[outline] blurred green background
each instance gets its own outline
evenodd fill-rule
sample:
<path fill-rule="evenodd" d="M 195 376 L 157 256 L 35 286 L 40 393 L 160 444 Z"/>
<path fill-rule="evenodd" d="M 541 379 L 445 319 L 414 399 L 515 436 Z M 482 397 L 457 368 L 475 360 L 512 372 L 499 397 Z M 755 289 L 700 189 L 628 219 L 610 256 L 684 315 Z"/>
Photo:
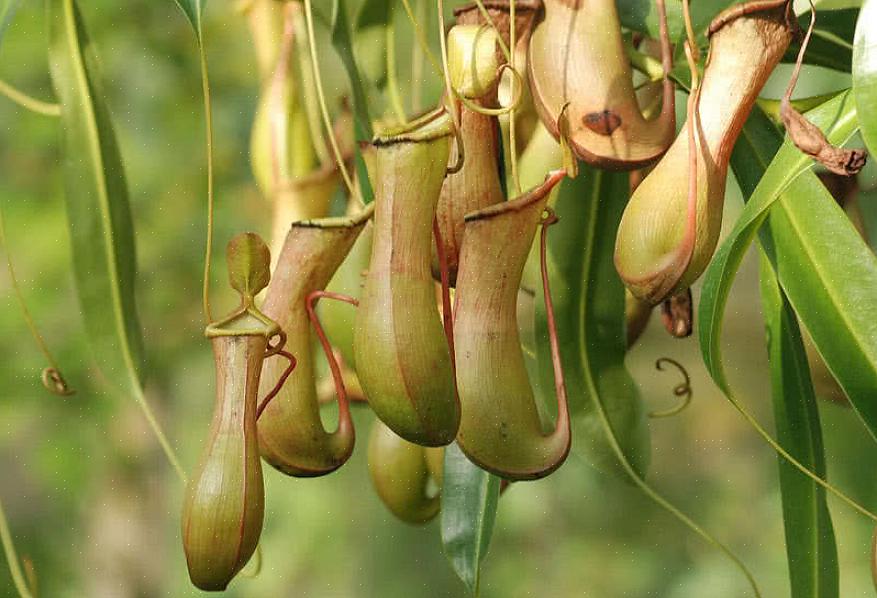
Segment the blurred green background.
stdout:
<path fill-rule="evenodd" d="M 47 394 L 38 379 L 44 364 L 21 319 L 5 271 L 0 278 L 0 492 L 20 554 L 33 563 L 42 597 L 184 596 L 197 594 L 188 581 L 179 535 L 182 487 L 165 462 L 133 400 L 110 394 L 90 361 L 72 282 L 59 167 L 57 121 L 24 111 L 0 97 L 0 199 L 6 212 L 9 247 L 34 316 L 77 394 L 65 399 Z M 81 6 L 100 55 L 104 81 L 127 169 L 136 224 L 139 261 L 138 300 L 150 366 L 147 392 L 187 468 L 193 469 L 213 410 L 213 362 L 202 334 L 200 284 L 205 208 L 204 148 L 200 83 L 192 34 L 171 0 L 136 1 L 90 0 Z M 553 477 L 513 486 L 500 501 L 496 531 L 484 573 L 483 596 L 734 598 L 747 595 L 745 582 L 729 562 L 628 484 L 601 476 L 574 456 Z M 267 505 L 261 575 L 233 582 L 228 596 L 276 597 L 460 597 L 465 592 L 442 555 L 437 522 L 417 529 L 394 520 L 372 491 L 365 467 L 365 443 L 371 416 L 362 408 L 356 412 L 360 441 L 352 460 L 335 475 L 313 480 L 289 479 L 266 467 Z M 653 452 L 650 482 L 727 544 L 752 568 L 767 597 L 789 595 L 775 456 L 719 394 L 702 367 L 695 339 L 672 340 L 656 318 L 627 360 L 649 407 L 668 406 L 677 374 L 655 372 L 654 359 L 668 355 L 684 363 L 692 374 L 695 399 L 691 408 L 676 417 L 652 422 Z M 215 105 L 217 158 L 217 250 L 235 231 L 254 230 L 268 236 L 270 208 L 252 183 L 248 157 L 249 129 L 259 90 L 248 29 L 231 2 L 212 2 L 205 23 Z M 771 409 L 755 262 L 749 255 L 729 305 L 724 341 L 733 383 L 760 419 L 771 426 Z M 877 504 L 874 449 L 850 410 L 821 403 L 831 480 L 873 509 Z M 25 1 L 0 53 L 0 77 L 40 98 L 51 98 L 42 3 Z M 869 524 L 830 498 L 839 548 L 843 597 L 873 596 L 869 570 Z M 831 91 L 849 84 L 846 75 L 810 68 L 799 86 L 798 95 Z M 327 47 L 321 54 L 328 87 L 336 98 L 343 90 L 339 64 Z M 404 20 L 400 24 L 400 82 L 407 87 L 410 34 Z M 214 303 L 219 311 L 233 305 L 221 266 L 216 273 Z M 732 180 L 727 198 L 727 223 L 740 211 L 741 199 Z M 781 67 L 766 93 L 778 98 L 789 71 Z M 0 597 L 16 596 L 6 567 L 0 569 Z M 436 101 L 439 81 L 429 80 L 425 97 Z"/>

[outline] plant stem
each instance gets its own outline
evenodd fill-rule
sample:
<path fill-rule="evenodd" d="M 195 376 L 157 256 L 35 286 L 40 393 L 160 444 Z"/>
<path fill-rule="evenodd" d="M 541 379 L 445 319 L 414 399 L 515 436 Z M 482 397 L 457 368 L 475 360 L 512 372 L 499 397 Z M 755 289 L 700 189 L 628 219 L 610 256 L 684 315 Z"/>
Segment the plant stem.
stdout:
<path fill-rule="evenodd" d="M 33 598 L 22 571 L 3 507 L 1 499 L 0 502 L 0 543 L 2 543 L 3 550 L 6 557 L 16 590 L 21 598 Z"/>
<path fill-rule="evenodd" d="M 61 108 L 59 104 L 55 103 L 45 102 L 32 97 L 20 90 L 0 79 L 0 94 L 4 95 L 10 100 L 24 108 L 38 114 L 53 117 L 59 117 L 61 112 Z"/>
<path fill-rule="evenodd" d="M 304 0 L 305 16 L 313 76 L 324 126 L 338 167 L 348 191 L 351 196 L 356 194 L 353 182 L 348 172 L 338 143 L 335 137 L 323 88 L 319 63 L 317 53 L 313 23 L 312 0 Z"/>

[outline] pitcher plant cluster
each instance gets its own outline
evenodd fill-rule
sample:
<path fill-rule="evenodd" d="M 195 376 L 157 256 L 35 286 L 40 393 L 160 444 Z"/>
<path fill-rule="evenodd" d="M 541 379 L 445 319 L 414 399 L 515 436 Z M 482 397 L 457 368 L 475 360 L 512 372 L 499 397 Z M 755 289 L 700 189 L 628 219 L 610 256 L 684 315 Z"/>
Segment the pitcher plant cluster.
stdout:
<path fill-rule="evenodd" d="M 853 90 L 815 98 L 791 99 L 818 19 L 813 7 L 799 19 L 790 0 L 717 3 L 717 14 L 694 20 L 687 0 L 488 0 L 450 7 L 421 0 L 366 0 L 354 10 L 337 0 L 329 10 L 305 0 L 245 0 L 236 8 L 250 26 L 261 92 L 251 129 L 250 158 L 254 182 L 271 207 L 269 239 L 245 231 L 226 241 L 228 281 L 241 303 L 219 318 L 210 301 L 214 200 L 213 163 L 214 137 L 202 0 L 176 0 L 194 30 L 204 91 L 208 219 L 203 296 L 206 337 L 215 361 L 213 417 L 198 464 L 181 464 L 144 397 L 141 374 L 142 345 L 134 300 L 134 232 L 122 164 L 78 0 L 46 0 L 52 78 L 59 103 L 45 105 L 4 84 L 5 96 L 60 122 L 75 273 L 86 326 L 98 363 L 123 394 L 134 395 L 186 489 L 179 529 L 191 583 L 203 590 L 224 590 L 258 553 L 266 500 L 262 467 L 303 478 L 330 475 L 348 462 L 356 443 L 353 409 L 371 410 L 375 417 L 366 441 L 373 489 L 393 515 L 413 525 L 441 517 L 441 539 L 452 566 L 475 595 L 501 490 L 553 474 L 573 450 L 602 472 L 621 475 L 729 560 L 761 596 L 750 569 L 727 547 L 647 483 L 650 419 L 678 415 L 694 397 L 685 367 L 669 356 L 655 355 L 657 369 L 673 369 L 682 381 L 666 390 L 679 400 L 672 408 L 648 412 L 623 362 L 656 308 L 670 336 L 684 338 L 698 330 L 705 363 L 720 389 L 779 456 L 791 581 L 795 593 L 818 571 L 829 580 L 825 596 L 837 595 L 836 549 L 826 504 L 827 492 L 874 522 L 877 515 L 826 481 L 814 388 L 853 408 L 872 435 L 877 431 L 877 337 L 867 315 L 877 313 L 877 265 L 855 208 L 856 176 L 866 163 L 866 150 L 842 147 L 857 130 L 875 148 L 877 96 L 877 1 L 854 12 Z M 762 259 L 762 289 L 778 431 L 775 435 L 755 420 L 726 381 L 720 351 L 721 316 L 743 252 L 757 237 Z M 809 185 L 824 209 L 841 214 L 839 244 L 856 264 L 854 277 L 830 272 L 824 246 L 801 267 L 817 272 L 803 282 L 789 263 L 805 248 L 807 234 L 791 235 L 767 210 L 793 218 L 798 185 Z M 49 393 L 73 394 L 22 299 L 21 311 L 47 363 L 41 379 Z M 729 167 L 749 202 L 726 241 L 719 244 Z M 342 101 L 325 95 L 325 53 L 336 52 L 350 81 Z M 411 30 L 410 92 L 399 89 L 397 27 Z M 759 97 L 781 61 L 794 64 L 787 90 L 779 102 Z M 0 516 L 7 559 L 19 594 L 34 595 Z M 829 531 L 817 539 L 823 550 L 807 550 L 793 530 L 825 525 Z M 8 0 L 0 22 L 0 37 L 12 20 L 18 1 Z M 337 425 L 326 426 L 322 407 L 337 402 Z M 819 506 L 811 514 L 794 507 L 809 496 Z M 8 252 L 8 271 L 18 298 L 22 298 Z M 804 297 L 824 285 L 824 303 Z M 690 287 L 704 277 L 699 305 Z M 631 6 L 650 16 L 644 21 L 630 18 Z M 442 91 L 429 99 L 425 80 Z M 327 29 L 331 46 L 316 40 Z M 817 449 L 802 452 L 801 439 Z"/>

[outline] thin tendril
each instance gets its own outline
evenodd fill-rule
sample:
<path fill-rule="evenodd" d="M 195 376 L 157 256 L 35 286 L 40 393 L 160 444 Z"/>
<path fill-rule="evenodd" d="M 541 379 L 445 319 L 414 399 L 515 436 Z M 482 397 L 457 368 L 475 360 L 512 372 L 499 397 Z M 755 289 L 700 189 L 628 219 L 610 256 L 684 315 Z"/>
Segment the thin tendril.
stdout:
<path fill-rule="evenodd" d="M 429 47 L 428 40 L 425 32 L 418 21 L 411 7 L 409 0 L 402 0 L 403 5 L 415 32 L 415 35 L 421 48 L 438 76 L 442 75 L 442 69 L 439 63 Z"/>
<path fill-rule="evenodd" d="M 588 378 L 587 383 L 590 388 L 590 394 L 612 450 L 622 467 L 631 479 L 647 497 L 675 517 L 693 532 L 726 555 L 747 579 L 756 597 L 761 598 L 761 593 L 753 576 L 745 565 L 728 547 L 713 536 L 671 503 L 645 481 L 635 470 L 623 451 L 592 379 Z"/>
<path fill-rule="evenodd" d="M 556 423 L 556 433 L 570 435 L 570 423 L 567 393 L 564 377 L 555 316 L 548 272 L 547 259 L 547 236 L 549 227 L 557 223 L 559 219 L 553 209 L 546 208 L 546 214 L 541 223 L 542 227 L 540 238 L 540 261 L 543 292 L 553 369 L 558 412 Z"/>
<path fill-rule="evenodd" d="M 465 153 L 462 141 L 462 137 L 459 133 L 461 130 L 461 124 L 459 108 L 456 99 L 456 95 L 452 86 L 448 64 L 448 57 L 445 31 L 444 4 L 443 0 L 436 0 L 437 5 L 439 37 L 442 63 L 442 73 L 444 78 L 447 101 L 449 105 L 449 110 L 456 132 L 456 143 L 457 161 L 456 165 L 448 169 L 449 173 L 459 172 L 463 165 Z"/>
<path fill-rule="evenodd" d="M 177 474 L 180 480 L 185 483 L 187 479 L 185 472 L 175 452 L 171 446 L 146 399 L 142 389 L 137 381 L 132 381 L 133 392 L 136 400 L 142 412 L 167 458 L 169 462 Z"/>
<path fill-rule="evenodd" d="M 812 1 L 810 0 L 811 16 L 810 22 L 797 56 L 795 66 L 791 76 L 785 93 L 781 101 L 784 104 L 789 105 L 793 91 L 796 86 L 801 70 L 804 57 L 812 34 L 815 26 L 816 16 L 816 11 Z"/>
<path fill-rule="evenodd" d="M 10 571 L 16 590 L 21 598 L 33 598 L 33 594 L 28 586 L 19 561 L 3 507 L 1 500 L 0 502 L 0 542 L 7 560 Z"/>
<path fill-rule="evenodd" d="M 61 396 L 65 396 L 75 394 L 67 385 L 53 356 L 39 330 L 28 308 L 17 278 L 6 237 L 4 216 L 2 206 L 0 206 L 0 248 L 5 252 L 7 269 L 14 294 L 19 304 L 22 315 L 33 339 L 48 363 L 48 367 L 43 370 L 42 377 L 43 385 L 50 391 Z"/>
<path fill-rule="evenodd" d="M 210 299 L 210 283 L 211 261 L 214 230 L 214 139 L 212 107 L 207 59 L 203 37 L 198 42 L 205 117 L 207 164 L 207 197 L 208 205 L 206 246 L 205 251 L 202 297 L 203 309 L 205 319 L 208 324 L 213 321 Z"/>
<path fill-rule="evenodd" d="M 474 0 L 482 16 L 497 34 L 497 41 L 505 58 L 508 63 L 512 63 L 510 52 L 503 39 L 502 35 L 487 9 L 484 5 L 482 0 Z"/>
<path fill-rule="evenodd" d="M 503 64 L 498 68 L 499 77 L 505 69 L 510 72 L 518 85 L 512 84 L 513 96 L 509 106 L 497 108 L 487 108 L 473 101 L 461 94 L 457 96 L 463 104 L 470 110 L 479 114 L 490 116 L 499 116 L 509 114 L 519 106 L 521 102 L 524 83 L 522 76 L 508 64 Z"/>
<path fill-rule="evenodd" d="M 516 134 L 516 112 L 513 107 L 509 112 L 509 151 L 513 183 L 518 195 L 522 192 L 518 169 L 517 141 Z M 516 72 L 516 58 L 515 54 L 516 40 L 516 0 L 510 0 L 509 4 L 510 10 L 510 48 L 509 65 L 512 71 Z"/>
<path fill-rule="evenodd" d="M 386 31 L 386 57 L 387 87 L 392 107 L 400 124 L 405 124 L 407 120 L 404 107 L 399 90 L 396 65 L 395 21 L 391 18 Z"/>
<path fill-rule="evenodd" d="M 308 57 L 306 28 L 302 16 L 302 12 L 300 4 L 296 2 L 290 2 L 286 5 L 292 13 L 295 26 L 296 53 L 298 57 L 298 66 L 301 80 L 305 112 L 312 145 L 322 165 L 326 164 L 332 159 L 322 133 L 322 126 L 319 111 L 319 104 L 314 92 L 315 85 L 313 81 L 313 74 Z"/>
<path fill-rule="evenodd" d="M 13 102 L 26 109 L 37 114 L 53 117 L 59 117 L 61 113 L 61 108 L 59 104 L 55 103 L 47 102 L 34 98 L 4 81 L 0 80 L 0 93 Z"/>
<path fill-rule="evenodd" d="M 305 16 L 313 76 L 324 126 L 338 167 L 350 195 L 356 195 L 355 187 L 346 167 L 338 142 L 335 137 L 324 93 L 316 45 L 313 23 L 312 0 L 304 0 Z"/>
<path fill-rule="evenodd" d="M 306 299 L 306 307 L 308 316 L 320 342 L 328 362 L 336 390 L 339 416 L 338 433 L 345 428 L 353 430 L 348 396 L 340 367 L 325 332 L 315 311 L 314 303 L 322 298 L 332 299 L 345 302 L 355 307 L 359 307 L 359 301 L 351 296 L 324 290 L 317 290 L 309 294 Z"/>
<path fill-rule="evenodd" d="M 728 391 L 724 392 L 728 399 L 735 408 L 777 453 L 802 473 L 844 502 L 854 510 L 877 523 L 877 515 L 864 507 L 802 464 L 778 444 L 747 409 Z"/>
<path fill-rule="evenodd" d="M 691 51 L 695 62 L 700 61 L 700 53 L 693 27 L 690 12 L 689 0 L 683 0 L 683 18 L 688 42 L 691 47 Z M 692 88 L 694 88 L 694 82 L 692 82 Z"/>
<path fill-rule="evenodd" d="M 673 359 L 666 357 L 662 357 L 656 361 L 655 366 L 657 370 L 662 371 L 664 370 L 663 364 L 670 364 L 676 367 L 680 371 L 684 378 L 683 382 L 674 387 L 673 394 L 677 397 L 681 397 L 681 401 L 675 406 L 666 410 L 654 411 L 648 414 L 650 418 L 661 418 L 674 416 L 683 411 L 690 405 L 693 397 L 693 390 L 692 392 L 690 377 L 687 371 L 680 363 Z"/>
<path fill-rule="evenodd" d="M 279 378 L 277 382 L 270 392 L 262 400 L 257 407 L 256 416 L 256 421 L 260 418 L 264 411 L 270 403 L 279 393 L 289 377 L 293 372 L 297 365 L 297 361 L 295 357 L 286 351 L 280 349 L 271 353 L 271 356 L 278 355 L 284 357 L 289 361 L 289 365 Z"/>

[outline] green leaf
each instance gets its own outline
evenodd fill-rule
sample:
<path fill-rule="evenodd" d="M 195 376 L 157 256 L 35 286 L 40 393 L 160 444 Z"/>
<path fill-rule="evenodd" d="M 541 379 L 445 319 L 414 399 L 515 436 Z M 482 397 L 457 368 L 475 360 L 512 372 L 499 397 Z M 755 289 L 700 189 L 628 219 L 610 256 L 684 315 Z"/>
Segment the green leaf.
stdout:
<path fill-rule="evenodd" d="M 11 24 L 21 2 L 21 0 L 5 0 L 0 8 L 0 43 L 2 43 L 3 38 L 7 30 Z"/>
<path fill-rule="evenodd" d="M 394 17 L 396 0 L 364 0 L 356 16 L 354 31 L 355 54 L 359 65 L 367 81 L 372 81 L 382 87 L 386 83 L 387 75 L 387 33 Z"/>
<path fill-rule="evenodd" d="M 99 367 L 110 382 L 138 396 L 141 392 L 140 381 L 142 354 L 142 339 L 135 301 L 136 262 L 133 224 L 123 166 L 109 113 L 105 104 L 95 68 L 95 56 L 75 0 L 48 0 L 51 76 L 61 107 L 61 122 L 63 142 L 63 162 L 67 216 L 72 246 L 74 278 L 89 340 Z"/>
<path fill-rule="evenodd" d="M 616 0 L 616 5 L 622 26 L 628 29 L 643 33 L 655 39 L 659 37 L 659 20 L 655 0 Z M 700 0 L 691 4 L 692 25 L 701 42 L 705 41 L 706 29 L 713 18 L 723 10 L 729 6 L 740 2 L 740 0 Z M 682 4 L 681 0 L 666 0 L 666 7 L 669 33 L 671 40 L 681 39 L 685 34 L 683 18 Z"/>
<path fill-rule="evenodd" d="M 627 174 L 599 171 L 581 163 L 578 178 L 562 182 L 555 208 L 559 221 L 548 232 L 548 267 L 559 342 L 574 434 L 572 449 L 600 470 L 625 473 L 615 454 L 599 411 L 606 412 L 621 449 L 636 471 L 642 476 L 648 465 L 650 450 L 649 432 L 644 407 L 636 385 L 624 365 L 626 348 L 624 287 L 615 270 L 613 259 L 616 229 L 630 191 Z M 542 388 L 553 388 L 553 370 L 544 302 L 538 301 L 536 313 L 536 347 Z"/>
<path fill-rule="evenodd" d="M 347 73 L 353 97 L 353 107 L 357 141 L 369 141 L 373 137 L 373 133 L 369 111 L 368 98 L 354 52 L 345 0 L 334 0 L 331 27 L 331 38 L 332 44 L 338 54 Z"/>
<path fill-rule="evenodd" d="M 202 35 L 202 17 L 206 0 L 174 0 L 182 11 L 191 25 L 200 43 Z"/>
<path fill-rule="evenodd" d="M 270 250 L 261 237 L 254 233 L 239 233 L 228 242 L 226 254 L 230 286 L 245 298 L 251 299 L 268 286 L 270 279 Z"/>
<path fill-rule="evenodd" d="M 739 143 L 755 147 L 748 161 L 739 161 L 739 151 L 732 162 L 739 181 L 760 179 L 734 228 L 719 249 L 705 275 L 699 312 L 701 350 L 708 370 L 718 385 L 726 394 L 730 393 L 722 361 L 720 341 L 723 315 L 729 291 L 743 255 L 770 211 L 773 236 L 777 249 L 772 257 L 780 282 L 793 307 L 810 334 L 818 351 L 848 397 L 871 435 L 877 437 L 877 404 L 873 400 L 873 390 L 877 385 L 877 302 L 872 301 L 877 284 L 877 260 L 816 176 L 809 169 L 812 162 L 787 140 L 770 162 L 770 147 L 764 140 L 770 133 L 769 120 L 756 108 L 745 127 Z M 856 112 L 849 92 L 844 93 L 806 114 L 810 121 L 822 129 L 832 143 L 843 143 L 856 131 Z M 760 165 L 765 174 L 759 178 L 756 168 Z M 765 242 L 769 255 L 772 248 Z"/>
<path fill-rule="evenodd" d="M 877 0 L 866 0 L 861 10 L 856 28 L 854 45 L 852 70 L 853 88 L 859 121 L 864 140 L 872 155 L 877 153 L 877 24 Z"/>
<path fill-rule="evenodd" d="M 488 551 L 494 525 L 501 479 L 473 465 L 454 442 L 446 448 L 442 489 L 441 524 L 441 534 L 444 551 L 456 573 L 473 595 L 478 596 L 480 581 L 480 566 Z"/>
<path fill-rule="evenodd" d="M 368 97 L 354 53 L 347 13 L 345 0 L 334 0 L 331 28 L 331 42 L 341 59 L 348 76 L 353 97 L 354 133 L 356 141 L 371 141 L 374 134 L 369 109 Z M 370 183 L 362 154 L 357 143 L 355 162 L 361 194 L 366 204 L 370 203 L 375 197 Z"/>
<path fill-rule="evenodd" d="M 814 391 L 802 338 L 794 312 L 779 284 L 770 262 L 762 251 L 761 256 L 761 292 L 767 335 L 772 385 L 772 394 L 778 442 L 797 460 L 820 476 L 825 477 L 825 461 L 821 429 Z M 836 598 L 839 594 L 839 575 L 834 531 L 826 500 L 825 490 L 782 458 L 778 457 L 784 522 L 792 598 Z"/>
<path fill-rule="evenodd" d="M 853 50 L 852 39 L 859 11 L 856 7 L 838 10 L 827 10 L 817 11 L 816 25 L 804 58 L 806 64 L 818 65 L 840 71 L 849 72 L 851 67 Z M 800 39 L 790 45 L 783 58 L 784 62 L 795 63 L 800 47 Z M 804 32 L 810 25 L 810 10 L 798 17 L 799 25 Z"/>

